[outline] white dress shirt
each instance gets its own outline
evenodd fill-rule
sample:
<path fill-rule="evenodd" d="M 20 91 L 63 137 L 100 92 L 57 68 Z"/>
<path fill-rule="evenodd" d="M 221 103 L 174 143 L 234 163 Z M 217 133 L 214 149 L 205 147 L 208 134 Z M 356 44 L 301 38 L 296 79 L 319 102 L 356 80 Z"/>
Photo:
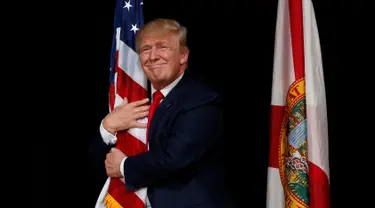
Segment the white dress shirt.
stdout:
<path fill-rule="evenodd" d="M 100 132 L 103 140 L 107 145 L 114 144 L 117 142 L 117 138 L 116 135 L 117 133 L 114 135 L 108 132 L 103 126 L 103 120 L 100 125 Z M 170 91 L 174 88 L 181 79 L 184 74 L 183 72 L 175 81 L 174 81 L 170 84 L 164 88 L 160 90 L 164 97 L 166 97 Z M 124 163 L 127 157 L 125 157 L 121 162 L 120 167 L 120 171 L 123 177 L 124 177 Z M 156 91 L 154 87 L 151 84 L 151 97 L 155 91 Z M 145 207 L 151 207 L 148 197 L 146 203 Z M 151 99 L 151 103 L 153 98 L 153 96 Z M 161 103 L 163 100 L 162 98 Z"/>

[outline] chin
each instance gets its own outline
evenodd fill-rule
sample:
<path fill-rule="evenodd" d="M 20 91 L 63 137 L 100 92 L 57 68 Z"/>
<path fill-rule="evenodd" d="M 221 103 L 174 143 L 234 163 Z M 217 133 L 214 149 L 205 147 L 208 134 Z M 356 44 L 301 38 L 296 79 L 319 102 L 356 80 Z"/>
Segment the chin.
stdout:
<path fill-rule="evenodd" d="M 158 77 L 157 77 L 153 79 L 153 82 L 156 83 L 161 83 L 165 82 L 165 79 Z"/>
<path fill-rule="evenodd" d="M 150 79 L 151 82 L 158 85 L 164 85 L 164 83 L 166 83 L 168 79 L 159 77 L 155 77 L 152 79 Z"/>

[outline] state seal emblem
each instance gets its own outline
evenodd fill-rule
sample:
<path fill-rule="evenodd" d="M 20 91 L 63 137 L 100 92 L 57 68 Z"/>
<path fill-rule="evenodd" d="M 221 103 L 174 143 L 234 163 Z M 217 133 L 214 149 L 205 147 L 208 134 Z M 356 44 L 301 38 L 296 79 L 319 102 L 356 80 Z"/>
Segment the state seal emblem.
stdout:
<path fill-rule="evenodd" d="M 309 208 L 309 181 L 308 174 L 309 170 L 308 165 L 307 141 L 306 108 L 305 79 L 302 78 L 295 81 L 290 87 L 288 91 L 284 114 L 280 135 L 279 152 L 278 151 L 279 159 L 279 167 L 282 184 L 284 188 L 285 202 L 286 207 L 291 208 Z"/>

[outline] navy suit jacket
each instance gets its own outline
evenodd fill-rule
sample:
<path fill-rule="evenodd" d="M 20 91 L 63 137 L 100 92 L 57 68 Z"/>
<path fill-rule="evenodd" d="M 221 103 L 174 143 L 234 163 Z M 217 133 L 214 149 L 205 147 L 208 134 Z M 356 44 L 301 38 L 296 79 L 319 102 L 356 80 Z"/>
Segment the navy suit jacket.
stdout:
<path fill-rule="evenodd" d="M 231 200 L 230 193 L 225 183 L 225 172 L 223 168 L 223 134 L 224 126 L 221 96 L 213 90 L 197 81 L 192 79 L 186 74 L 164 99 L 155 111 L 149 130 L 149 151 L 144 153 L 129 157 L 125 160 L 124 169 L 126 188 L 132 190 L 148 186 L 148 197 L 153 208 L 229 208 L 234 207 Z"/>

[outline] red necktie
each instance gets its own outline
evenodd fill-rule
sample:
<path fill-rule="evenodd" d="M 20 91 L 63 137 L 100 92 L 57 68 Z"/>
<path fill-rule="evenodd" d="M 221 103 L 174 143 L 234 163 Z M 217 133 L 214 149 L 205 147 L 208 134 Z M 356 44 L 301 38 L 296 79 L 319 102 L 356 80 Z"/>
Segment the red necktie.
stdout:
<path fill-rule="evenodd" d="M 153 101 L 150 107 L 148 118 L 147 131 L 147 137 L 146 144 L 148 148 L 148 133 L 152 118 L 154 113 L 156 109 L 160 103 L 160 101 L 164 98 L 163 94 L 159 91 L 155 91 L 153 94 Z"/>

